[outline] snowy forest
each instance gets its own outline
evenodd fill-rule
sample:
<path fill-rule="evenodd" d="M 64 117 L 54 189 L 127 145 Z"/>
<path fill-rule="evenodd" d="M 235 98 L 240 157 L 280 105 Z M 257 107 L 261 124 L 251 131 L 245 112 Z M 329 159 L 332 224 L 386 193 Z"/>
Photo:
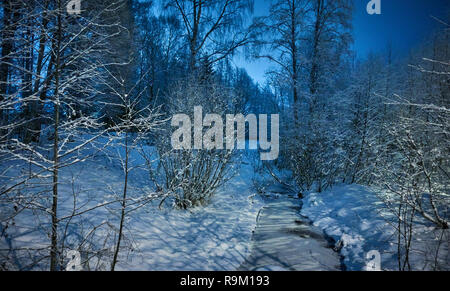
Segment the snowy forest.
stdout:
<path fill-rule="evenodd" d="M 89 0 L 1 0 L 0 17 L 0 270 L 48 271 L 183 270 L 231 271 L 328 270 L 449 271 L 450 263 L 450 11 L 445 18 L 430 16 L 437 27 L 424 39 L 401 56 L 387 41 L 383 50 L 360 57 L 353 43 L 355 0 Z M 244 118 L 248 128 L 235 139 L 245 147 L 225 148 L 218 138 L 224 136 L 223 130 L 208 131 L 219 121 L 207 118 L 199 121 L 203 128 L 194 128 L 194 108 L 200 106 L 206 115 L 259 116 L 258 135 L 250 129 L 251 118 Z M 175 149 L 170 142 L 175 126 L 173 116 L 180 113 L 192 117 L 193 135 L 204 135 L 204 147 Z M 279 142 L 278 159 L 262 160 L 260 155 L 266 148 L 261 136 Z M 263 82 L 255 80 L 245 68 L 250 63 L 267 64 Z M 254 11 L 264 1 L 269 9 L 261 16 Z M 279 115 L 279 141 L 274 126 L 273 114 Z M 262 128 L 262 115 L 272 115 Z M 207 146 L 207 137 L 216 144 L 216 148 Z"/>

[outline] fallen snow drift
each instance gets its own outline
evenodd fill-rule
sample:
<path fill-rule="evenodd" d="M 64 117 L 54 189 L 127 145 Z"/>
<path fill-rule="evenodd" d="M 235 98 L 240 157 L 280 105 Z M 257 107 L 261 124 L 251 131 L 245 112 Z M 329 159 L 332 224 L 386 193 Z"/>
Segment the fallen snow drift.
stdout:
<path fill-rule="evenodd" d="M 396 235 L 393 228 L 389 223 L 393 217 L 383 208 L 383 202 L 378 198 L 376 190 L 357 185 L 341 185 L 322 193 L 310 193 L 306 195 L 301 213 L 309 218 L 328 235 L 338 242 L 342 242 L 343 246 L 341 251 L 347 270 L 365 270 L 367 254 L 371 251 L 378 251 L 381 255 L 381 270 L 398 270 Z M 438 268 L 446 270 L 450 269 L 449 243 L 449 232 L 437 229 L 417 216 L 414 226 L 415 236 L 412 243 L 411 260 L 412 270 L 429 270 L 433 268 L 436 255 L 438 253 Z M 441 234 L 443 239 L 438 252 L 436 250 Z"/>

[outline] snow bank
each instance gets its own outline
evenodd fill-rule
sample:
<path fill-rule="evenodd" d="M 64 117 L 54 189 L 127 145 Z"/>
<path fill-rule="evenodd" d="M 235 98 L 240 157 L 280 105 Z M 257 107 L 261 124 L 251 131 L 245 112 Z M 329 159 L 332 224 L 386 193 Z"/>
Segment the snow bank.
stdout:
<path fill-rule="evenodd" d="M 341 185 L 322 193 L 308 193 L 304 199 L 304 205 L 301 213 L 309 218 L 328 235 L 338 242 L 343 244 L 341 254 L 345 257 L 344 262 L 348 270 L 365 270 L 367 254 L 371 251 L 378 251 L 381 255 L 381 270 L 398 270 L 396 235 L 392 226 L 388 222 L 393 218 L 384 208 L 382 203 L 378 197 L 376 190 L 357 185 Z M 432 268 L 436 252 L 436 245 L 443 231 L 436 229 L 418 217 L 414 226 L 415 232 L 415 238 L 412 244 L 411 265 L 414 270 L 427 270 Z M 439 251 L 440 268 L 449 269 L 449 235 L 447 231 L 444 235 L 444 242 Z"/>

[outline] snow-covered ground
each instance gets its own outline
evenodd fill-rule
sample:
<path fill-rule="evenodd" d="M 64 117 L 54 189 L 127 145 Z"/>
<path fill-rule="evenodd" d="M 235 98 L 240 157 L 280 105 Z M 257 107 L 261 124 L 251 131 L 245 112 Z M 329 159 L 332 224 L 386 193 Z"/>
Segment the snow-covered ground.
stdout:
<path fill-rule="evenodd" d="M 250 165 L 244 164 L 239 167 L 238 174 L 217 192 L 208 206 L 188 211 L 173 209 L 168 202 L 164 207 L 159 208 L 160 198 L 129 214 L 126 220 L 123 247 L 116 270 L 236 270 L 250 253 L 252 231 L 255 227 L 257 214 L 263 205 L 262 199 L 256 194 L 251 181 L 254 171 Z M 118 146 L 111 146 L 107 153 L 97 152 L 93 148 L 84 150 L 84 154 L 94 154 L 88 160 L 60 170 L 60 202 L 58 216 L 70 216 L 73 209 L 73 196 L 76 192 L 79 212 L 113 199 L 122 194 L 124 173 L 117 156 L 123 154 L 123 150 Z M 0 238 L 0 262 L 6 256 L 15 264 L 9 268 L 23 268 L 31 262 L 29 256 L 37 255 L 45 259 L 28 269 L 48 269 L 48 253 L 50 222 L 48 212 L 25 210 L 17 215 Z M 110 230 L 119 227 L 119 202 L 103 207 L 98 208 L 72 220 L 69 228 L 67 242 L 73 242 L 74 247 L 79 245 L 81 235 L 88 235 L 90 231 L 101 225 L 89 241 L 99 249 L 106 247 L 107 251 L 112 251 L 114 234 Z M 137 167 L 131 171 L 129 179 L 129 197 L 141 197 L 153 192 L 148 174 L 144 167 Z M 45 205 L 50 205 L 51 192 L 48 184 L 29 188 L 42 196 L 35 200 Z M 130 162 L 132 166 L 145 165 L 145 161 L 137 151 L 132 151 Z M 28 165 L 15 165 L 7 171 L 11 177 L 17 176 L 19 172 L 27 171 Z M 0 205 L 3 214 L 13 211 L 10 205 Z M 64 230 L 66 220 L 61 222 L 60 231 Z M 9 252 L 10 248 L 22 250 Z M 107 269 L 108 264 L 104 264 L 103 269 Z M 11 166 L 4 164 L 4 168 Z M 15 181 L 6 181 L 10 184 Z M 97 268 L 91 264 L 91 268 Z"/>
<path fill-rule="evenodd" d="M 323 229 L 326 234 L 343 243 L 341 253 L 344 257 L 344 263 L 348 270 L 364 270 L 368 261 L 366 257 L 372 250 L 381 253 L 381 270 L 398 270 L 396 235 L 393 228 L 389 223 L 393 218 L 385 209 L 377 194 L 377 190 L 357 185 L 341 185 L 322 193 L 310 193 L 306 195 L 301 213 L 311 219 L 315 225 Z M 428 270 L 433 268 L 436 255 L 436 247 L 442 237 L 438 255 L 439 269 L 450 269 L 449 241 L 450 233 L 436 228 L 417 216 L 414 226 L 415 235 L 412 243 L 411 260 L 412 270 Z"/>
<path fill-rule="evenodd" d="M 191 211 L 181 211 L 169 209 L 158 210 L 154 207 L 147 207 L 130 219 L 130 233 L 134 233 L 134 239 L 138 246 L 138 252 L 132 255 L 129 260 L 120 264 L 118 269 L 134 270 L 236 270 L 250 253 L 251 236 L 256 223 L 256 217 L 263 204 L 261 199 L 252 188 L 251 179 L 253 168 L 248 165 L 242 165 L 238 174 L 222 189 L 214 197 L 211 204 L 204 208 L 198 208 Z"/>
<path fill-rule="evenodd" d="M 255 228 L 258 213 L 265 204 L 255 189 L 253 181 L 262 180 L 272 186 L 275 180 L 255 172 L 251 164 L 252 159 L 244 155 L 243 162 L 238 168 L 237 175 L 218 191 L 208 206 L 187 211 L 173 209 L 168 202 L 161 210 L 158 199 L 131 213 L 126 217 L 124 247 L 119 257 L 118 270 L 237 270 L 252 251 L 252 232 Z M 344 243 L 341 251 L 347 270 L 364 270 L 369 251 L 378 251 L 381 255 L 381 269 L 388 270 L 397 270 L 397 255 L 396 234 L 388 222 L 393 218 L 384 208 L 376 190 L 356 185 L 341 185 L 322 193 L 310 193 L 306 195 L 301 213 L 336 241 Z M 59 217 L 69 216 L 73 210 L 73 195 L 76 195 L 78 212 L 100 205 L 122 194 L 124 172 L 117 157 L 124 153 L 120 145 L 111 145 L 106 153 L 92 148 L 86 149 L 81 155 L 92 154 L 86 161 L 61 169 Z M 2 225 L 0 243 L 0 261 L 6 257 L 13 263 L 8 268 L 24 268 L 32 261 L 31 256 L 43 258 L 29 269 L 48 269 L 48 253 L 50 222 L 47 209 L 36 210 L 43 207 L 49 207 L 51 198 L 50 183 L 44 184 L 37 180 L 18 191 L 25 197 L 35 195 L 35 209 L 21 211 L 8 226 Z M 120 206 L 117 202 L 106 207 L 100 207 L 71 220 L 67 232 L 67 248 L 80 246 L 80 240 L 84 249 L 106 249 L 105 261 L 110 262 L 110 253 L 113 248 L 114 232 L 110 230 L 118 228 L 119 220 L 117 215 Z M 437 241 L 442 241 L 438 254 L 439 269 L 449 269 L 449 231 L 444 233 L 417 216 L 411 258 L 412 267 L 416 270 L 432 269 L 435 262 Z M 131 153 L 130 164 L 137 167 L 132 170 L 129 177 L 129 197 L 134 198 L 144 197 L 154 192 L 147 172 L 144 166 L 145 161 L 136 150 Z M 15 177 L 30 170 L 30 164 L 0 164 L 10 177 Z M 12 205 L 0 205 L 1 216 L 13 212 Z M 63 220 L 59 228 L 62 232 L 68 220 Z M 89 236 L 92 229 L 96 229 L 95 235 Z M 87 236 L 89 243 L 82 242 Z M 4 181 L 9 185 L 15 181 Z M 21 249 L 12 252 L 8 249 Z M 102 269 L 108 268 L 106 263 Z M 146 149 L 151 152 L 152 147 Z"/>

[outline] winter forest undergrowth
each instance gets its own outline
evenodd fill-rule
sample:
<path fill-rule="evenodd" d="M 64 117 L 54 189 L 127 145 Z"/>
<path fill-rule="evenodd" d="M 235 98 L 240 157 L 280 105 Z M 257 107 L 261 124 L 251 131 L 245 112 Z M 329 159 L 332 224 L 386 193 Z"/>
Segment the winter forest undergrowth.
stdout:
<path fill-rule="evenodd" d="M 450 262 L 450 19 L 434 19 L 440 27 L 405 55 L 398 55 L 392 46 L 362 58 L 352 49 L 353 0 L 272 0 L 267 16 L 254 17 L 254 0 L 81 0 L 81 14 L 68 13 L 66 0 L 4 0 L 0 7 L 0 270 L 242 270 L 370 270 L 450 270 Z M 174 149 L 171 138 L 174 114 L 185 114 L 192 118 L 193 144 L 196 140 L 194 108 L 200 106 L 206 114 L 242 116 L 279 114 L 279 132 L 273 131 L 274 120 L 268 121 L 269 137 L 273 142 L 279 133 L 279 158 L 269 161 L 260 160 L 262 127 L 258 131 L 259 142 L 252 139 L 250 125 L 240 141 L 247 145 L 246 150 L 224 148 L 222 128 L 217 132 L 217 120 L 203 120 L 200 134 L 217 147 L 193 148 Z M 270 64 L 264 84 L 258 83 L 236 61 L 237 55 L 249 62 L 263 61 Z M 271 266 L 253 260 L 259 245 L 274 251 Z M 282 260 L 289 253 L 307 255 L 306 246 L 311 255 L 294 265 Z M 271 231 L 274 224 L 286 223 L 286 229 Z M 253 142 L 260 150 L 248 149 Z"/>

